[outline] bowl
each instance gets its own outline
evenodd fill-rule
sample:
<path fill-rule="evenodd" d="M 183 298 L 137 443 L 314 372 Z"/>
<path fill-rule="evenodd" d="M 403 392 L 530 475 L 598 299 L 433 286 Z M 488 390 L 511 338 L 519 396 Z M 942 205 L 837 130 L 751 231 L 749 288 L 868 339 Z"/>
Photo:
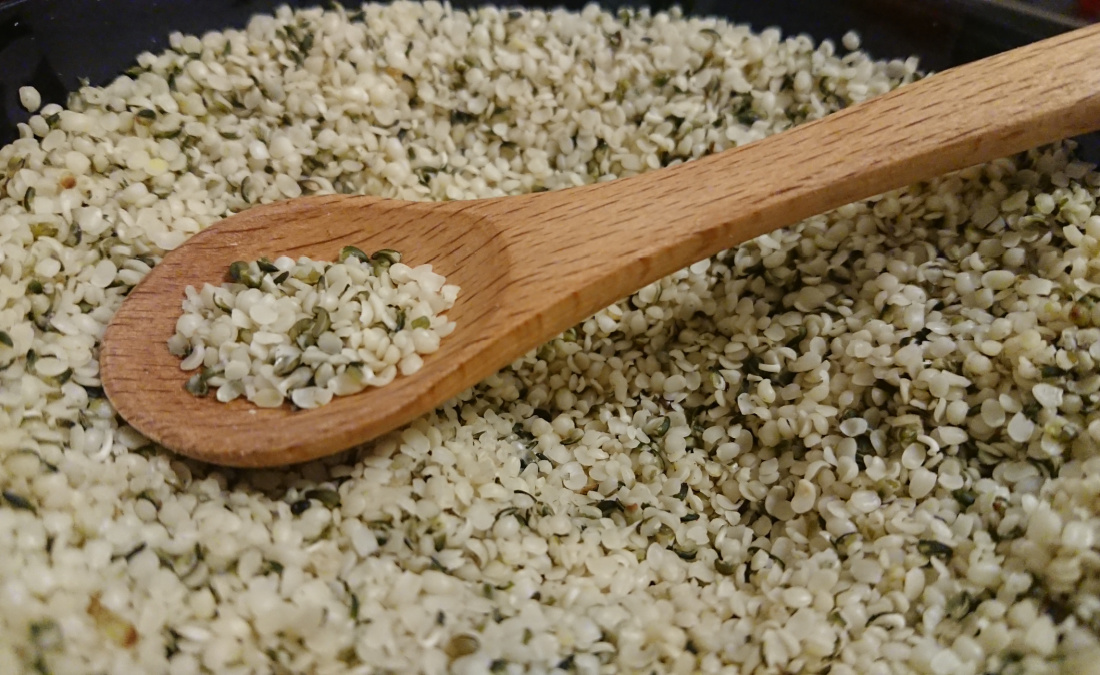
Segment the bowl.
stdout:
<path fill-rule="evenodd" d="M 318 5 L 307 1 L 250 0 L 228 3 L 215 0 L 196 0 L 185 3 L 157 0 L 135 4 L 121 0 L 2 0 L 0 10 L 0 144 L 15 137 L 14 125 L 27 119 L 27 113 L 18 103 L 18 87 L 33 84 L 43 95 L 44 102 L 64 102 L 66 94 L 85 80 L 102 85 L 131 65 L 134 56 L 142 51 L 163 49 L 172 30 L 200 34 L 209 30 L 243 26 L 252 14 L 271 11 L 278 6 L 305 7 Z M 650 3 L 625 1 L 605 3 L 608 8 L 647 6 L 657 10 L 679 5 L 691 14 L 726 17 L 752 25 L 756 30 L 777 25 L 787 34 L 806 33 L 816 40 L 838 40 L 851 29 L 860 33 L 864 48 L 877 58 L 905 58 L 917 54 L 925 71 L 941 70 L 1066 31 L 1084 24 L 1082 19 L 1036 9 L 1021 3 L 1000 3 L 987 0 L 929 0 L 919 3 L 896 0 L 839 0 L 825 4 L 804 0 L 780 0 L 764 3 L 747 0 L 703 0 L 678 3 L 661 0 Z M 510 6 L 583 8 L 584 0 L 544 1 L 506 3 Z M 459 8 L 481 6 L 476 0 L 459 0 L 450 4 Z"/>
<path fill-rule="evenodd" d="M 340 145 L 341 134 L 279 136 L 243 114 L 216 128 L 183 128 L 172 107 L 259 110 L 286 91 L 258 77 L 245 100 L 142 100 L 102 124 L 146 125 L 138 142 L 55 154 L 45 170 L 33 139 L 0 157 L 0 503 L 0 672 L 296 673 L 454 672 L 965 673 L 1093 672 L 1100 656 L 1100 375 L 1100 278 L 1096 278 L 1098 176 L 1059 148 L 1042 149 L 839 209 L 702 261 L 610 307 L 416 422 L 365 447 L 283 470 L 228 470 L 173 456 L 119 422 L 97 385 L 96 337 L 112 308 L 161 255 L 219 214 L 300 190 L 400 188 L 449 199 L 484 191 L 493 171 L 530 190 L 563 186 L 520 182 L 515 141 L 498 143 L 499 166 L 470 177 L 425 163 L 472 139 L 473 108 L 435 109 L 443 131 L 415 156 L 417 177 L 396 170 L 410 151 L 399 141 L 377 168 L 352 159 L 330 181 L 321 158 L 304 175 L 296 141 L 319 158 Z M 25 122 L 52 147 L 101 123 L 79 115 L 28 116 L 22 98 L 61 103 L 85 81 L 106 86 L 143 51 L 220 49 L 167 35 L 236 27 L 284 3 L 252 1 L 0 0 L 0 141 L 11 141 Z M 920 76 L 901 59 L 917 54 L 924 69 L 939 70 L 1073 28 L 1074 21 L 1021 4 L 977 0 L 774 2 L 700 0 L 684 8 L 833 42 L 821 59 L 862 46 L 877 58 L 900 60 L 879 69 L 849 53 L 872 76 L 840 84 L 817 72 L 822 99 L 840 107 L 870 91 Z M 761 90 L 720 124 L 687 128 L 680 108 L 657 116 L 654 127 L 738 143 L 770 130 L 776 98 Z M 585 146 L 584 179 L 642 167 L 640 156 L 612 157 L 615 129 L 601 127 L 603 146 L 581 133 L 552 140 L 563 155 Z M 304 65 L 314 38 L 260 21 L 255 48 L 296 43 L 280 57 Z M 365 87 L 404 106 L 423 94 L 400 68 L 387 68 Z M 652 134 L 637 147 L 660 162 L 715 146 Z M 362 116 L 341 128 L 365 148 L 395 128 L 394 121 L 363 131 Z M 184 173 L 199 146 L 220 157 L 202 181 Z M 679 87 L 668 74 L 645 72 L 642 87 Z M 521 169 L 557 176 L 536 151 Z M 192 63 L 183 78 L 225 81 Z M 617 50 L 627 29 L 591 39 Z M 600 84 L 606 94 L 632 91 L 628 80 Z M 699 23 L 699 51 L 720 33 Z M 1081 140 L 1084 159 L 1098 157 L 1090 136 Z M 91 162 L 111 170 L 107 176 L 87 176 Z M 454 71 L 467 73 L 481 64 L 455 61 Z M 394 139 L 418 142 L 422 126 Z M 815 113 L 792 105 L 790 120 Z"/>

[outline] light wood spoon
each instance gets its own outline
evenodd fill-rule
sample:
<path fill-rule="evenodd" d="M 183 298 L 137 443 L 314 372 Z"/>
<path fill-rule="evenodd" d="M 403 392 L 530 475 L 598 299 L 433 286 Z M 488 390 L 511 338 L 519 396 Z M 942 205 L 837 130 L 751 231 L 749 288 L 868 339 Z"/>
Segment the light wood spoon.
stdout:
<path fill-rule="evenodd" d="M 107 329 L 100 348 L 101 376 L 107 395 L 120 414 L 142 434 L 179 453 L 218 464 L 257 467 L 300 462 L 350 448 L 411 421 L 607 305 L 680 268 L 759 235 L 830 209 L 951 171 L 1100 128 L 1100 27 L 1090 27 L 935 75 L 844 111 L 737 149 L 630 178 L 561 191 L 473 201 L 416 203 L 360 196 L 314 196 L 252 208 L 203 231 L 169 254 L 129 295 Z M 458 326 L 418 373 L 311 410 L 259 409 L 243 399 L 227 404 L 190 395 L 182 387 L 188 376 L 165 346 L 180 313 L 184 287 L 223 280 L 230 262 L 283 255 L 332 261 L 344 245 L 401 250 L 411 265 L 428 263 L 462 289 L 449 315 Z"/>

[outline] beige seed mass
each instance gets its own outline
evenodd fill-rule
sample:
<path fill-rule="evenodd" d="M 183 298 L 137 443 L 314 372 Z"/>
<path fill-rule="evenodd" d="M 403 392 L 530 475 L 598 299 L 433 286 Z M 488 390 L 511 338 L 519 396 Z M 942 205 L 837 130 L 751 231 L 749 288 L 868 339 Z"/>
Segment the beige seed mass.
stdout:
<path fill-rule="evenodd" d="M 435 2 L 290 11 L 254 18 L 244 28 L 169 39 L 170 50 L 138 56 L 133 70 L 103 87 L 81 87 L 65 107 L 48 103 L 0 150 L 0 665 L 18 672 L 166 673 L 389 672 L 1087 673 L 1100 660 L 1100 178 L 1067 144 L 1043 148 L 846 206 L 698 262 L 601 311 L 405 428 L 374 444 L 287 471 L 232 472 L 176 458 L 119 421 L 99 388 L 96 341 L 123 297 L 166 252 L 232 211 L 304 194 L 352 191 L 403 199 L 466 199 L 556 189 L 647 171 L 762 138 L 913 81 L 916 60 L 873 61 L 846 35 L 840 45 L 678 13 L 457 10 Z M 289 329 L 263 292 L 240 294 L 240 321 L 256 321 L 251 343 L 274 352 Z M 308 405 L 341 392 L 336 366 L 324 388 L 315 379 L 290 394 Z M 324 380 L 337 345 L 318 331 L 317 370 Z M 193 349 L 195 366 L 216 367 L 221 348 Z M 244 346 L 233 347 L 226 371 L 254 362 Z M 413 334 L 414 351 L 429 353 L 440 336 Z M 388 360 L 386 330 L 363 339 Z M 260 389 L 255 404 L 282 405 L 278 389 Z M 201 318 L 177 326 L 193 335 Z"/>

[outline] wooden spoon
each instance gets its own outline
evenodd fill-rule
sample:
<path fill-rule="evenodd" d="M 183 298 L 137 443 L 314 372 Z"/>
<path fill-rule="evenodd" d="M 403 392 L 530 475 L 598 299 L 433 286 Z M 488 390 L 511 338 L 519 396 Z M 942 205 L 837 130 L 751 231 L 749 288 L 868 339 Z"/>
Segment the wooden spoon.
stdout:
<path fill-rule="evenodd" d="M 156 442 L 193 458 L 233 466 L 266 466 L 300 462 L 346 449 L 411 421 L 607 305 L 684 266 L 762 234 L 832 208 L 951 171 L 1100 128 L 1100 27 L 1090 27 L 941 73 L 827 117 L 737 149 L 630 178 L 555 192 L 461 202 L 417 203 L 360 196 L 314 196 L 252 208 L 203 231 L 169 254 L 129 295 L 107 329 L 99 351 L 103 385 L 113 405 L 130 424 Z M 165 346 L 180 313 L 184 287 L 223 280 L 230 262 L 282 255 L 332 260 L 345 244 L 368 250 L 398 248 L 411 265 L 430 263 L 462 290 L 449 315 L 458 326 L 418 373 L 311 410 L 260 409 L 243 400 L 225 404 L 188 394 L 183 385 L 188 376 Z"/>

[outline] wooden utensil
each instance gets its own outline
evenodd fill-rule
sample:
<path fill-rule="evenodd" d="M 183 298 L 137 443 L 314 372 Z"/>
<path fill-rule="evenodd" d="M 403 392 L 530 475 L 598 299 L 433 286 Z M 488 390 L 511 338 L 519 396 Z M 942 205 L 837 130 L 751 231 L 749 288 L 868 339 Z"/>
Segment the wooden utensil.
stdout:
<path fill-rule="evenodd" d="M 129 295 L 105 332 L 100 353 L 102 384 L 113 405 L 132 426 L 156 442 L 191 457 L 224 465 L 265 466 L 301 462 L 354 446 L 407 423 L 607 305 L 684 266 L 759 235 L 833 208 L 951 171 L 1100 128 L 1100 27 L 1090 27 L 941 73 L 824 118 L 740 148 L 630 178 L 555 192 L 461 202 L 415 203 L 360 196 L 315 196 L 255 207 L 206 229 L 169 254 Z M 430 263 L 462 290 L 449 315 L 458 326 L 418 373 L 311 410 L 261 409 L 241 399 L 227 404 L 190 395 L 182 387 L 188 376 L 165 346 L 179 315 L 185 286 L 221 282 L 231 261 L 283 256 L 333 260 L 344 245 L 401 250 L 411 265 Z"/>

